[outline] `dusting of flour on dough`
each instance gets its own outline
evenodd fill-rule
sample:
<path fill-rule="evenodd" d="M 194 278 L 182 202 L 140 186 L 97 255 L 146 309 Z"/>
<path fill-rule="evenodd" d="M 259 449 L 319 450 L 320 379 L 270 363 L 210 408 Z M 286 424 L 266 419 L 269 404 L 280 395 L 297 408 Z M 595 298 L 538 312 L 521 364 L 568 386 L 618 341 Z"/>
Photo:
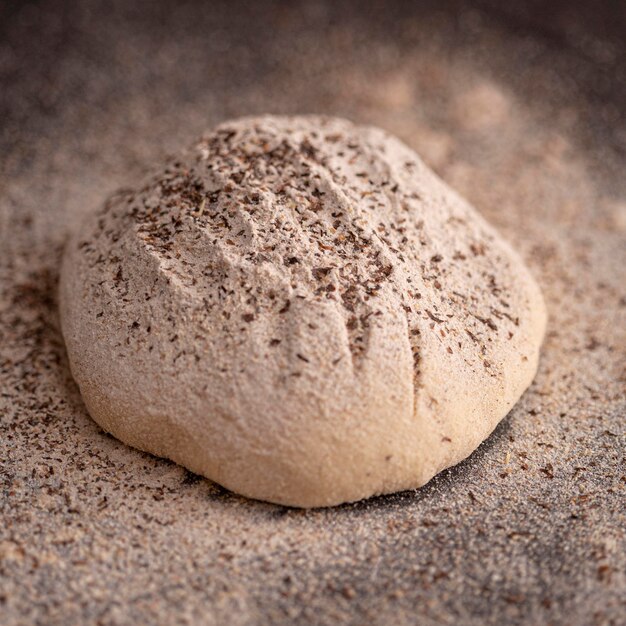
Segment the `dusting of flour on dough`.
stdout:
<path fill-rule="evenodd" d="M 532 381 L 546 321 L 540 292 L 517 255 L 468 204 L 439 180 L 408 147 L 382 131 L 332 118 L 267 116 L 224 123 L 135 190 L 121 191 L 85 223 L 66 253 L 62 284 L 63 327 L 72 367 L 91 414 L 103 427 L 130 444 L 167 457 L 248 496 L 302 506 L 327 505 L 422 484 L 440 470 L 464 458 L 487 436 Z"/>

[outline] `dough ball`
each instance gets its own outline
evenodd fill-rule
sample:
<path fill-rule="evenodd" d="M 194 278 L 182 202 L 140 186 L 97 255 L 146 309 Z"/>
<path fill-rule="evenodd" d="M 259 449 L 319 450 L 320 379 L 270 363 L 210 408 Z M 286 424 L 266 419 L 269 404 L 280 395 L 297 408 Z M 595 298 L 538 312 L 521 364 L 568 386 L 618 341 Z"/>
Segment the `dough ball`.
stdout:
<path fill-rule="evenodd" d="M 533 379 L 547 318 L 539 289 L 519 257 L 468 203 L 442 182 L 408 147 L 383 131 L 334 118 L 265 116 L 225 122 L 135 188 L 118 192 L 86 220 L 67 247 L 62 270 L 60 300 L 63 332 L 73 373 L 91 415 L 101 427 L 132 446 L 172 460 L 242 495 L 302 507 L 327 506 L 423 485 L 437 473 L 469 455 L 508 412 Z"/>

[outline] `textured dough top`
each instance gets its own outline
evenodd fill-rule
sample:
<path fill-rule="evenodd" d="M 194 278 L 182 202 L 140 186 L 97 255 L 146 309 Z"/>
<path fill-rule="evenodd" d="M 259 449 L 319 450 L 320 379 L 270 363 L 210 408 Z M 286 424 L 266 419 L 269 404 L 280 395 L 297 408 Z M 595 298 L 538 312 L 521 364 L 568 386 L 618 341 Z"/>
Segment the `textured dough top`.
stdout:
<path fill-rule="evenodd" d="M 382 131 L 331 118 L 265 116 L 224 123 L 134 191 L 121 191 L 87 222 L 66 254 L 62 283 L 63 326 L 74 374 L 94 418 L 124 441 L 175 460 L 239 492 L 265 499 L 306 506 L 328 504 L 418 485 L 470 453 L 508 411 L 533 378 L 546 319 L 541 294 L 518 257 L 477 212 L 433 174 L 408 147 Z"/>

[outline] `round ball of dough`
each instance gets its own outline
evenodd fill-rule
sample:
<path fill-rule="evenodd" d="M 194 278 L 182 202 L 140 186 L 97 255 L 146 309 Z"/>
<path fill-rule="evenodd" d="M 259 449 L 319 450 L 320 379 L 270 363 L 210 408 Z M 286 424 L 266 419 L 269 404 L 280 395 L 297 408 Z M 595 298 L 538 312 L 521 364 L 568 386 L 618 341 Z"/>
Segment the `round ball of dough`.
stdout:
<path fill-rule="evenodd" d="M 507 413 L 533 379 L 547 317 L 540 291 L 520 259 L 478 213 L 428 169 L 413 151 L 383 131 L 334 118 L 265 116 L 225 122 L 133 190 L 122 190 L 86 220 L 67 248 L 62 269 L 60 300 L 63 332 L 73 373 L 91 416 L 107 431 L 132 446 L 172 460 L 242 495 L 303 508 L 330 505 L 423 485 L 438 472 L 469 455 Z"/>

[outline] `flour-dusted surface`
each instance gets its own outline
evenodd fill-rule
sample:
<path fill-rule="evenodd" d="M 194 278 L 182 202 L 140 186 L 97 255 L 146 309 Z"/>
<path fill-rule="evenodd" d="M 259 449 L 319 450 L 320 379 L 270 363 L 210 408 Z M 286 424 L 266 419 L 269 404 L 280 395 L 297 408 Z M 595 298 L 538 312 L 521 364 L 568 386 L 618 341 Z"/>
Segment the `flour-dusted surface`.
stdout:
<path fill-rule="evenodd" d="M 0 616 L 7 624 L 136 623 L 145 621 L 244 624 L 275 622 L 409 624 L 503 623 L 620 624 L 626 600 L 624 542 L 624 251 L 626 191 L 623 182 L 625 128 L 619 114 L 624 100 L 623 45 L 592 30 L 601 10 L 581 21 L 565 9 L 536 28 L 486 10 L 455 4 L 412 10 L 359 4 L 359 8 L 260 6 L 244 17 L 222 2 L 160 10 L 147 3 L 139 10 L 88 3 L 56 12 L 44 3 L 2 14 L 0 115 L 2 151 L 0 234 L 0 402 L 1 438 Z M 490 439 L 469 460 L 419 490 L 333 509 L 304 512 L 249 501 L 229 494 L 169 463 L 132 450 L 102 433 L 88 417 L 69 374 L 56 313 L 56 291 L 61 245 L 81 214 L 96 210 L 105 196 L 144 177 L 144 165 L 156 162 L 222 119 L 264 112 L 324 112 L 378 125 L 400 136 L 510 240 L 534 273 L 546 297 L 550 321 L 536 382 Z"/>
<path fill-rule="evenodd" d="M 242 495 L 292 506 L 329 506 L 421 486 L 441 470 L 466 458 L 508 412 L 534 378 L 546 322 L 545 305 L 537 286 L 520 259 L 476 211 L 436 177 L 412 150 L 383 131 L 335 118 L 312 116 L 261 116 L 228 121 L 176 156 L 138 187 L 113 194 L 79 226 L 66 247 L 60 282 L 61 323 L 71 368 L 89 412 L 105 431 L 140 449 L 167 458 Z"/>

